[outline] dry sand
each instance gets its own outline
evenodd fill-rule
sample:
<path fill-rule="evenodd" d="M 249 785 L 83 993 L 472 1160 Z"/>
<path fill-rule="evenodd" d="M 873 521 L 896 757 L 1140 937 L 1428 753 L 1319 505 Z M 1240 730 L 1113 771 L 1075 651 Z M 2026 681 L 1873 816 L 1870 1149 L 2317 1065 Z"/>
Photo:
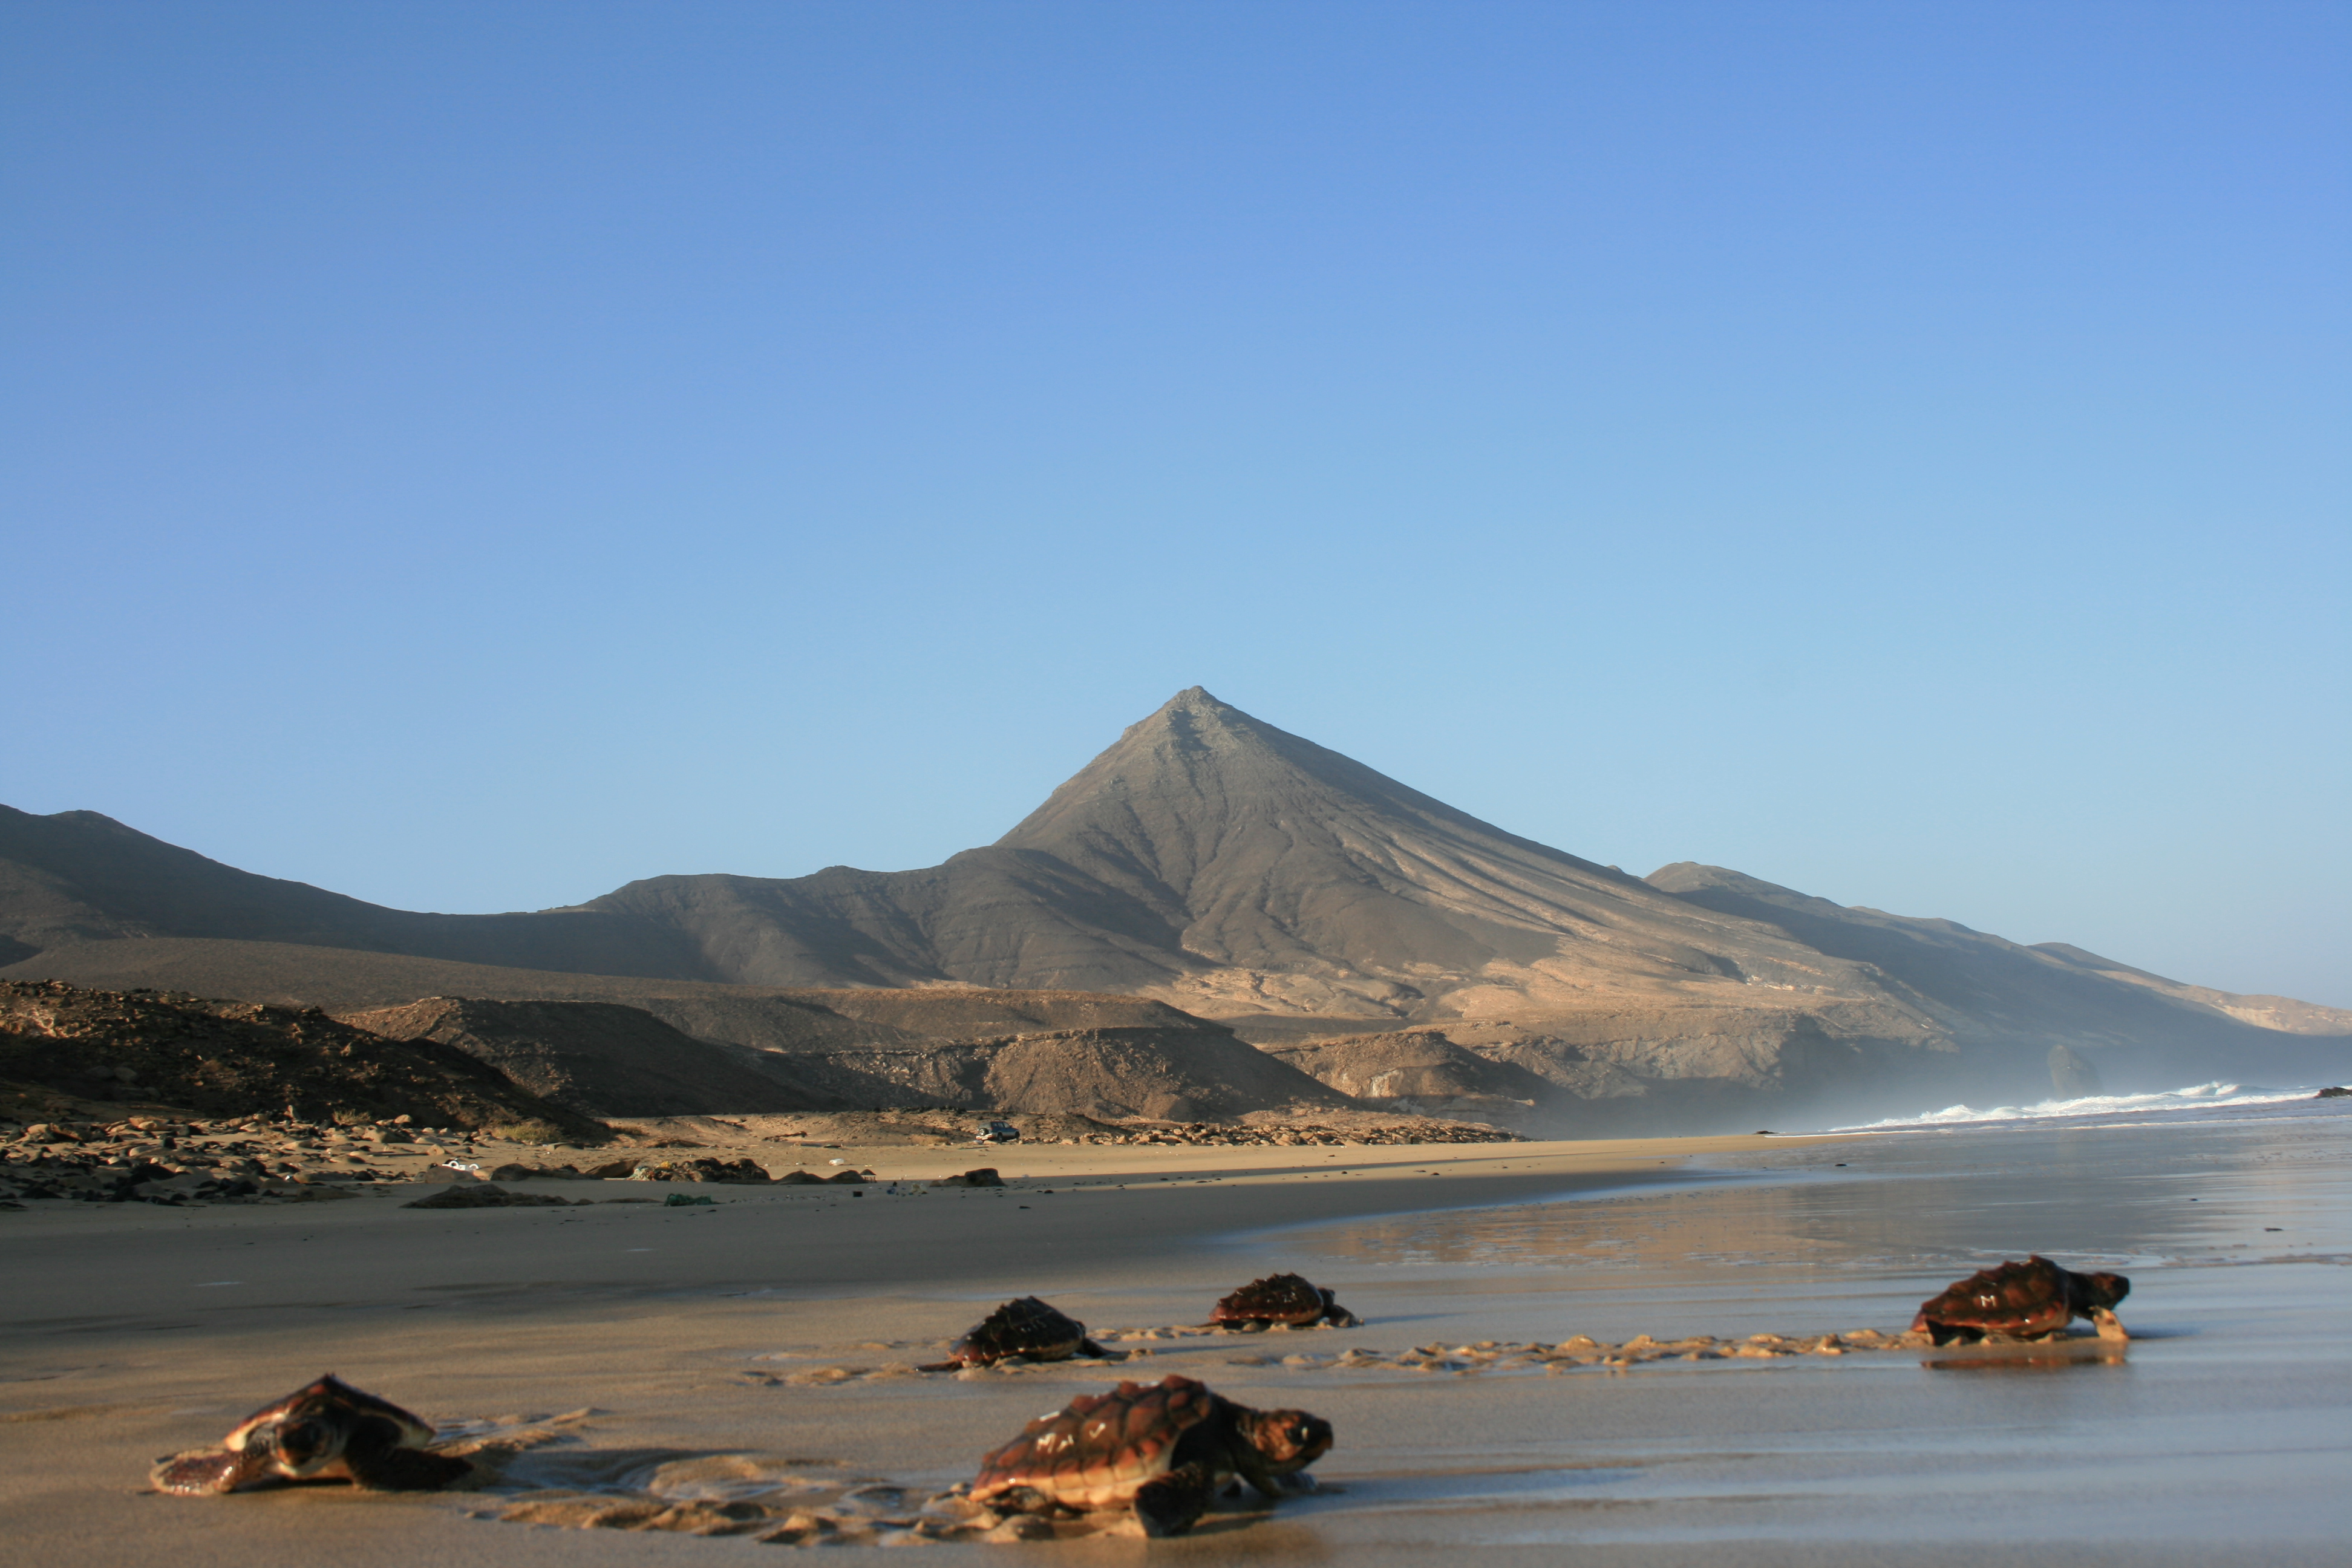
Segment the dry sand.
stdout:
<path fill-rule="evenodd" d="M 1248 1404 L 1303 1405 L 1336 1424 L 1330 1495 L 1213 1514 L 1192 1538 L 923 1546 L 944 1562 L 1422 1563 L 1475 1551 L 1478 1563 L 2021 1563 L 2060 1541 L 2073 1562 L 2202 1563 L 2221 1547 L 2174 1520 L 2200 1476 L 2233 1492 L 2217 1529 L 2308 1501 L 2309 1517 L 2273 1523 L 2254 1561 L 2322 1563 L 2344 1517 L 2331 1483 L 2345 1441 L 2317 1442 L 2343 1399 L 2286 1394 L 2259 1424 L 2280 1500 L 2208 1457 L 2188 1468 L 2146 1425 L 2204 1421 L 2283 1369 L 2188 1353 L 2172 1378 L 2140 1375 L 2168 1353 L 2167 1322 L 2244 1311 L 2216 1275 L 2133 1303 L 2152 1342 L 1976 1357 L 1994 1375 L 1972 1378 L 1892 1352 L 1485 1371 L 1475 1352 L 1347 1371 L 1342 1352 L 1567 1339 L 1898 1329 L 1944 1260 L 1860 1267 L 1877 1239 L 1865 1216 L 1927 1188 L 1910 1173 L 1835 1176 L 1832 1163 L 1893 1142 L 1733 1139 L 1327 1150 L 1019 1145 L 997 1149 L 784 1149 L 750 1124 L 733 1156 L 869 1167 L 902 1191 L 548 1182 L 532 1189 L 606 1199 L 709 1194 L 709 1207 L 632 1204 L 488 1211 L 410 1211 L 413 1184 L 288 1210 L 43 1204 L 0 1216 L 9 1286 L 0 1314 L 0 1561 L 52 1563 L 744 1563 L 788 1549 L 744 1539 L 501 1522 L 512 1494 L 382 1497 L 321 1488 L 192 1501 L 143 1491 L 152 1458 L 215 1439 L 248 1410 L 329 1369 L 447 1426 L 544 1434 L 509 1470 L 515 1486 L 713 1500 L 803 1484 L 819 1500 L 862 1482 L 937 1491 L 1032 1416 L 1120 1376 L 1185 1372 Z M 1216 1294 L 1293 1261 L 1367 1320 L 1360 1330 L 1119 1342 L 1150 1357 L 956 1376 L 904 1373 L 1007 1295 L 1038 1293 L 1099 1329 L 1198 1323 Z M 2315 1256 L 2284 1262 L 2333 1277 L 2266 1341 L 2290 1369 L 2320 1341 L 2309 1309 L 2343 1273 Z M 912 1189 L 912 1182 L 987 1163 L 1003 1170 L 1006 1189 Z M 1824 1228 L 1805 1204 L 1845 1193 L 1844 1220 Z M 1769 1168 L 1773 1184 L 1723 1181 L 1743 1167 Z M 1528 1205 L 1531 1199 L 1615 1193 L 1607 1202 Z"/>

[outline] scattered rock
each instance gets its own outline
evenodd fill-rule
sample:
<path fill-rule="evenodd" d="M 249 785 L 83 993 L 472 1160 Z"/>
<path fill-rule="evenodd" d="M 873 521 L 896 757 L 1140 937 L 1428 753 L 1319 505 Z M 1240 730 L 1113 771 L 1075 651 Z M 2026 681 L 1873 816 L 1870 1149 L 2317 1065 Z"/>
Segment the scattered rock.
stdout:
<path fill-rule="evenodd" d="M 639 1181 L 735 1183 L 766 1184 L 773 1179 L 765 1169 L 748 1158 L 732 1161 L 707 1157 L 691 1160 L 654 1162 L 637 1164 L 627 1173 L 628 1179 Z"/>
<path fill-rule="evenodd" d="M 1517 1133 L 1482 1125 L 1429 1119 L 1412 1121 L 1340 1128 L 1319 1123 L 1297 1122 L 1247 1124 L 1190 1123 L 1156 1125 L 1128 1131 L 1084 1135 L 1074 1142 L 1097 1144 L 1223 1146 L 1330 1146 L 1491 1143 L 1526 1141 Z"/>
<path fill-rule="evenodd" d="M 551 1194 L 512 1192 L 495 1184 L 487 1182 L 445 1187 L 440 1192 L 413 1200 L 400 1206 L 410 1208 L 442 1209 L 463 1209 L 513 1206 L 573 1206 L 584 1205 L 593 1200 L 572 1200 Z"/>

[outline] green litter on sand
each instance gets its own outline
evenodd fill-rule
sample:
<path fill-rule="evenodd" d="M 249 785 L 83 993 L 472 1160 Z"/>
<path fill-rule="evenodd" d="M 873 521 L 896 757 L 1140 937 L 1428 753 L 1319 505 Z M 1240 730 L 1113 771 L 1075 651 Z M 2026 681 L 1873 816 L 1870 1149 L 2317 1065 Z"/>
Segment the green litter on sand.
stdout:
<path fill-rule="evenodd" d="M 716 1200 L 708 1195 L 691 1195 L 673 1193 L 665 1197 L 665 1206 L 678 1206 L 712 1205 Z"/>

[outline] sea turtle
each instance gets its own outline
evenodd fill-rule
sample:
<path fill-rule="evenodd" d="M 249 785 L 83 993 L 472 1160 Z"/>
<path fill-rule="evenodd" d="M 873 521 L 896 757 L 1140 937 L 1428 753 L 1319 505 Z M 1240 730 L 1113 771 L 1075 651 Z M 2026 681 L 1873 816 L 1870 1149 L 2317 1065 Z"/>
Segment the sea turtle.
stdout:
<path fill-rule="evenodd" d="M 428 1490 L 440 1489 L 472 1469 L 467 1460 L 425 1451 L 435 1429 L 415 1415 L 328 1375 L 252 1415 L 228 1434 L 220 1449 L 160 1461 L 153 1479 L 159 1490 L 187 1495 L 222 1494 L 309 1479 L 345 1479 L 369 1490 Z"/>
<path fill-rule="evenodd" d="M 1066 1360 L 1074 1356 L 1104 1357 L 1109 1354 L 1087 1337 L 1084 1325 L 1035 1297 L 1024 1297 L 1003 1303 L 954 1343 L 948 1360 L 922 1367 L 926 1372 L 989 1365 L 1008 1359 L 1045 1362 Z"/>
<path fill-rule="evenodd" d="M 1312 1479 L 1299 1473 L 1332 1447 L 1332 1428 L 1324 1419 L 1296 1410 L 1258 1411 L 1228 1401 L 1192 1379 L 1171 1373 L 1154 1385 L 1124 1381 L 1108 1394 L 1079 1396 L 1061 1410 L 1029 1422 L 1021 1436 L 985 1457 L 969 1496 L 1005 1513 L 1086 1512 L 1131 1506 L 1147 1536 L 1181 1534 L 1201 1518 L 1216 1491 L 1236 1474 L 1271 1500 L 1288 1491 L 1312 1489 Z"/>
<path fill-rule="evenodd" d="M 1317 1287 L 1297 1273 L 1281 1273 L 1251 1281 L 1220 1300 L 1213 1310 L 1211 1326 L 1269 1327 L 1276 1325 L 1295 1327 L 1325 1322 L 1336 1327 L 1356 1327 L 1361 1321 L 1337 1302 L 1331 1289 Z"/>
<path fill-rule="evenodd" d="M 2024 1262 L 2006 1261 L 1960 1280 L 1923 1304 L 1911 1328 L 1929 1334 L 1937 1345 L 1995 1335 L 2014 1339 L 2043 1338 L 2058 1334 L 2077 1316 L 2092 1320 L 2103 1339 L 2127 1338 L 2113 1310 L 2129 1292 L 2129 1279 L 2113 1273 L 2076 1274 L 2036 1254 Z"/>

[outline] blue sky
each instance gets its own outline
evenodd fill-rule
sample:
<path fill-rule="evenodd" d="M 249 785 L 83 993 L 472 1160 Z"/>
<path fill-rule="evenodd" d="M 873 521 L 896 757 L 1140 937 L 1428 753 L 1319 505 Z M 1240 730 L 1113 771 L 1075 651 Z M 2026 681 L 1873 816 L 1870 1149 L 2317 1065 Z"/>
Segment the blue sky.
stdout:
<path fill-rule="evenodd" d="M 647 874 L 919 866 L 998 836 L 1128 724 L 1192 683 L 1512 829 L 1631 870 L 1702 858 L 1837 899 L 2091 949 L 2191 981 L 2352 1005 L 2352 649 L 2346 443 L 2352 12 L 2335 5 L 16 5 L 0 11 L 0 340 L 10 725 L 0 801 L 33 812 L 90 807 L 231 863 L 404 907 L 475 910 L 566 904 Z"/>

